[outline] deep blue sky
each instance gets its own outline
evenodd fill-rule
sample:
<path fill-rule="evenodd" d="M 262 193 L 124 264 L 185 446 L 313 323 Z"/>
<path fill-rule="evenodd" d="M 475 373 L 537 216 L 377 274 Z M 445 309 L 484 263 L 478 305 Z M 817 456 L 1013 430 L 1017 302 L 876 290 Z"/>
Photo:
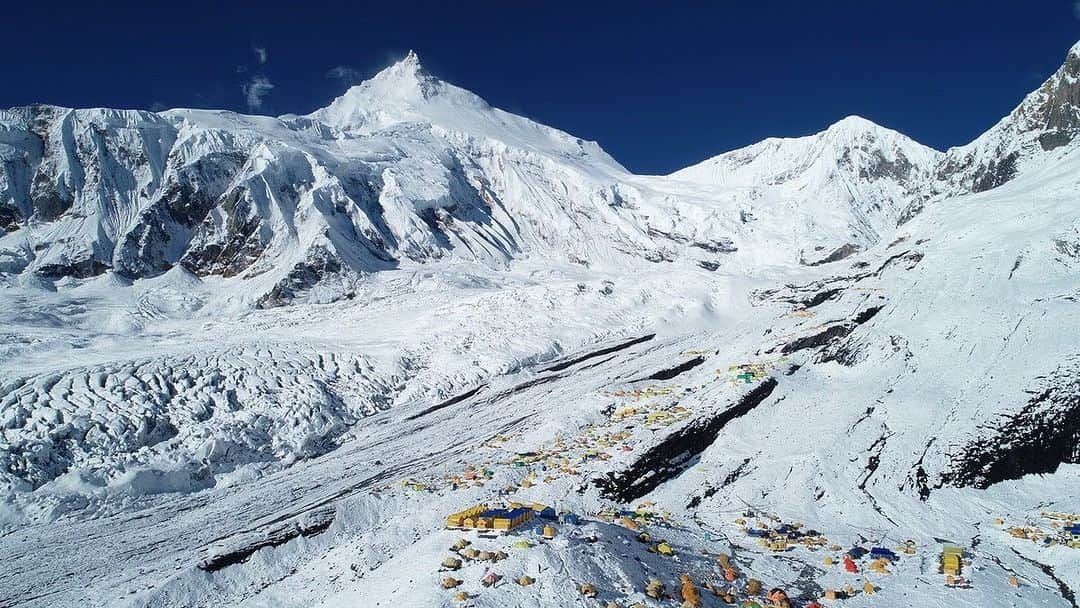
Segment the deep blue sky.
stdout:
<path fill-rule="evenodd" d="M 1080 5 L 1071 1 L 1001 2 L 693 2 L 448 2 L 396 1 L 325 3 L 225 2 L 202 5 L 198 2 L 62 3 L 34 9 L 29 2 L 11 2 L 3 10 L 4 81 L 0 85 L 0 108 L 38 102 L 80 107 L 210 107 L 249 111 L 243 85 L 259 75 L 274 86 L 264 94 L 258 114 L 305 113 L 326 104 L 349 84 L 327 74 L 366 77 L 414 47 L 430 72 L 481 95 L 495 105 L 596 141 L 630 169 L 643 173 L 667 172 L 765 137 L 810 134 L 849 114 L 859 114 L 939 149 L 966 143 L 994 123 L 1057 68 L 1080 35 Z M 266 63 L 260 63 L 255 48 L 266 49 Z"/>

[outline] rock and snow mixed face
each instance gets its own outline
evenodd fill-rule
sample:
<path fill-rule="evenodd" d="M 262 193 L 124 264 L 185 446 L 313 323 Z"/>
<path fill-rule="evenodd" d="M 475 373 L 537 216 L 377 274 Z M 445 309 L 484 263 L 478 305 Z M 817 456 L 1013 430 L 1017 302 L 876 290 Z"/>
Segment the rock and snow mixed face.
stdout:
<path fill-rule="evenodd" d="M 1063 65 L 1039 88 L 1026 96 L 1017 108 L 970 144 L 948 150 L 945 161 L 938 169 L 938 178 L 945 183 L 944 192 L 948 194 L 985 191 L 1004 184 L 1026 169 L 1036 168 L 1042 163 L 1063 156 L 1069 152 L 1080 128 L 1080 42 L 1069 51 Z"/>
<path fill-rule="evenodd" d="M 9 605 L 447 605 L 435 571 L 454 535 L 439 530 L 443 515 L 513 487 L 517 497 L 583 513 L 650 500 L 670 511 L 673 527 L 654 529 L 678 548 L 679 562 L 647 551 L 623 528 L 595 522 L 527 552 L 493 540 L 513 555 L 496 569 L 509 577 L 530 572 L 544 589 L 479 586 L 486 565 L 466 564 L 462 577 L 473 606 L 574 604 L 579 581 L 596 584 L 604 601 L 637 602 L 647 577 L 707 579 L 718 574 L 700 548 L 737 553 L 740 571 L 789 588 L 800 603 L 854 578 L 821 567 L 820 554 L 794 550 L 775 559 L 745 539 L 731 520 L 747 507 L 802 521 L 845 544 L 915 539 L 922 555 L 900 563 L 877 595 L 851 598 L 850 605 L 952 605 L 962 592 L 971 606 L 1068 605 L 1080 573 L 1073 550 L 1015 542 L 988 521 L 994 514 L 1017 522 L 1042 509 L 1073 510 L 1080 499 L 1077 311 L 1080 250 L 1076 144 L 1078 56 L 1074 47 L 1062 68 L 1014 112 L 970 145 L 940 153 L 855 116 L 808 137 L 767 140 L 665 176 L 633 176 L 594 144 L 500 110 L 425 72 L 413 54 L 309 115 L 272 118 L 199 110 L 149 112 L 29 107 L 0 112 L 0 489 L 0 604 Z M 969 543 L 974 589 L 943 590 L 932 558 L 939 538 Z M 508 465 L 514 454 L 554 449 L 575 462 L 542 471 Z M 453 488 L 445 479 L 470 464 L 491 469 L 489 483 Z M 748 362 L 757 375 L 732 382 L 731 366 Z M 430 489 L 415 495 L 398 483 L 411 477 Z"/>
<path fill-rule="evenodd" d="M 201 277 L 237 278 L 256 303 L 266 307 L 289 302 L 325 281 L 317 299 L 349 296 L 358 280 L 374 272 L 446 257 L 498 267 L 527 256 L 618 267 L 627 256 L 664 264 L 682 257 L 710 269 L 800 261 L 811 263 L 870 246 L 895 223 L 900 209 L 920 200 L 938 153 L 857 117 L 845 119 L 815 137 L 769 141 L 722 156 L 664 179 L 632 176 L 595 144 L 494 108 L 475 95 L 431 76 L 412 54 L 308 116 L 257 117 L 210 111 L 173 110 L 157 114 L 135 111 L 71 110 L 46 106 L 19 108 L 0 114 L 0 228 L 0 270 L 27 280 L 94 277 L 110 270 L 129 279 L 151 278 L 178 266 Z"/>
<path fill-rule="evenodd" d="M 743 189 L 747 194 L 746 204 L 762 211 L 748 209 L 747 213 L 790 225 L 800 231 L 793 236 L 796 243 L 813 245 L 814 252 L 805 252 L 810 261 L 821 261 L 843 244 L 856 249 L 868 248 L 895 229 L 900 214 L 908 206 L 927 197 L 929 182 L 941 154 L 898 133 L 856 116 L 849 116 L 816 135 L 791 139 L 771 138 L 754 145 L 720 155 L 674 173 L 671 178 L 712 186 Z"/>

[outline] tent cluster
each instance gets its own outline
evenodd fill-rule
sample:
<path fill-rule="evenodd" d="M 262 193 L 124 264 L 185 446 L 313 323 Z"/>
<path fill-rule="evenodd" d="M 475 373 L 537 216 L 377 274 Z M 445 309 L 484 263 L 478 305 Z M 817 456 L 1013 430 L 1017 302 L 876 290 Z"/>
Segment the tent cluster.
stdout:
<path fill-rule="evenodd" d="M 580 475 L 579 467 L 589 463 L 609 460 L 617 453 L 632 451 L 632 447 L 627 441 L 633 433 L 625 429 L 613 430 L 607 429 L 603 426 L 590 424 L 582 428 L 577 435 L 569 439 L 559 437 L 549 445 L 541 444 L 536 451 L 515 452 L 504 463 L 518 469 L 524 469 L 526 473 L 523 479 L 515 486 L 508 486 L 503 492 L 510 492 L 531 487 L 538 483 L 550 483 L 561 477 L 576 477 Z"/>
<path fill-rule="evenodd" d="M 494 476 L 494 471 L 486 467 L 479 468 L 469 465 L 464 469 L 462 473 L 450 475 L 446 480 L 452 490 L 468 487 L 479 487 L 483 485 Z"/>
<path fill-rule="evenodd" d="M 629 390 L 618 390 L 601 393 L 605 395 L 622 398 L 628 398 L 636 400 L 647 399 L 652 399 L 658 397 L 672 395 L 674 391 L 673 387 L 659 386 L 650 386 L 643 389 L 637 388 Z"/>
<path fill-rule="evenodd" d="M 746 608 L 795 608 L 796 604 L 782 587 L 767 587 L 761 580 L 741 574 L 730 555 L 718 552 L 714 558 L 723 576 L 682 574 L 672 581 L 656 576 L 644 580 L 638 590 L 650 599 L 684 608 L 698 608 L 719 603 Z M 505 552 L 477 550 L 469 540 L 462 538 L 449 548 L 455 554 L 441 562 L 443 572 L 456 572 L 469 563 L 482 563 L 486 568 L 509 557 Z M 853 570 L 859 572 L 864 564 L 872 570 L 875 563 L 891 563 L 901 558 L 897 553 L 884 547 L 863 548 L 854 547 L 841 555 L 843 560 L 857 565 Z M 618 522 L 620 518 L 640 527 L 666 521 L 652 502 L 641 503 L 635 510 L 606 511 L 604 515 Z M 845 585 L 842 589 L 827 589 L 822 599 L 837 600 L 876 593 L 877 587 L 869 581 Z M 673 557 L 677 552 L 669 542 L 653 540 L 647 531 L 641 531 L 637 540 L 648 544 L 648 550 L 659 556 Z M 603 591 L 594 581 L 565 581 L 583 598 L 602 598 Z M 779 523 L 770 529 L 776 534 L 790 535 L 794 538 L 819 535 L 794 524 Z M 498 586 L 503 576 L 487 568 L 480 583 L 485 586 Z M 538 580 L 521 572 L 510 579 L 517 587 L 532 587 Z M 555 524 L 550 520 L 536 527 L 537 533 L 550 539 L 556 535 Z M 445 589 L 463 593 L 457 587 L 464 582 L 451 576 L 441 580 Z M 534 545 L 526 538 L 520 537 L 512 546 L 526 550 Z M 623 608 L 624 604 L 606 600 L 599 605 Z M 821 608 L 815 601 L 798 605 L 806 608 Z M 707 593 L 718 599 L 711 602 L 706 601 Z M 472 510 L 487 509 L 487 505 L 476 505 Z M 626 608 L 645 607 L 639 604 L 629 604 Z M 704 556 L 714 555 L 706 550 L 701 550 Z M 469 515 L 469 509 L 457 515 Z"/>
<path fill-rule="evenodd" d="M 636 532 L 642 527 L 647 525 L 671 527 L 670 513 L 656 508 L 656 503 L 649 501 L 638 503 L 635 509 L 617 509 L 609 507 L 601 510 L 595 514 L 597 518 L 608 523 L 616 523 Z"/>
<path fill-rule="evenodd" d="M 642 424 L 647 427 L 653 427 L 668 426 L 678 421 L 688 418 L 691 414 L 690 410 L 675 403 L 663 406 L 654 403 L 644 405 L 624 406 L 614 410 L 610 417 L 611 422 L 633 421 Z M 624 438 L 628 438 L 631 433 L 623 431 Z"/>
<path fill-rule="evenodd" d="M 798 318 L 811 318 L 815 316 L 815 311 L 809 310 L 802 308 L 797 308 L 781 315 L 780 316 L 781 319 Z"/>
<path fill-rule="evenodd" d="M 774 552 L 788 551 L 797 548 L 815 552 L 821 551 L 826 553 L 823 559 L 824 566 L 840 569 L 846 574 L 857 575 L 866 572 L 882 575 L 890 574 L 892 565 L 899 562 L 903 557 L 916 554 L 915 542 L 910 540 L 900 543 L 895 549 L 883 546 L 872 546 L 868 548 L 856 545 L 845 550 L 841 545 L 831 543 L 825 535 L 815 530 L 806 528 L 800 522 L 785 522 L 775 515 L 749 510 L 734 521 L 748 537 L 756 539 L 759 546 Z M 868 580 L 854 581 L 841 588 L 823 590 L 822 599 L 830 600 L 842 600 L 859 594 L 872 595 L 878 591 L 878 587 Z M 736 580 L 738 572 L 722 554 L 724 577 L 728 582 Z M 819 606 L 815 600 L 806 606 Z"/>
<path fill-rule="evenodd" d="M 450 551 L 457 554 L 461 558 L 470 562 L 487 562 L 496 563 L 508 558 L 507 553 L 500 551 L 485 551 L 479 550 L 471 546 L 472 542 L 462 538 L 450 547 Z M 461 559 L 447 557 L 441 564 L 444 569 L 449 570 L 456 570 L 461 568 L 462 564 Z"/>
<path fill-rule="evenodd" d="M 477 563 L 494 564 L 510 558 L 507 553 L 497 550 L 493 551 L 476 549 L 468 539 L 461 538 L 448 548 L 453 555 L 445 558 L 440 563 L 440 572 L 451 572 L 461 570 L 466 563 Z M 503 579 L 502 575 L 487 568 L 479 581 L 483 587 L 494 587 Z M 449 576 L 441 578 L 440 584 L 443 589 L 453 590 L 464 584 L 464 580 Z M 465 602 L 474 597 L 465 591 L 459 591 L 453 596 L 456 602 Z M 536 580 L 524 575 L 517 581 L 519 585 L 530 585 Z M 522 582 L 527 578 L 529 582 Z"/>
<path fill-rule="evenodd" d="M 751 384 L 767 378 L 772 371 L 788 360 L 785 356 L 773 359 L 757 362 L 736 364 L 728 367 L 727 374 L 729 377 L 729 383 L 736 386 L 739 384 Z M 724 375 L 723 369 L 716 369 L 717 375 Z"/>
<path fill-rule="evenodd" d="M 621 453 L 633 451 L 631 439 L 634 434 L 633 427 L 624 424 L 617 428 L 612 428 L 617 422 L 635 421 L 642 427 L 671 424 L 690 417 L 691 412 L 676 402 L 663 403 L 643 403 L 621 409 L 603 424 L 587 424 L 571 437 L 560 437 L 531 451 L 515 451 L 502 458 L 494 455 L 475 465 L 467 465 L 463 471 L 424 479 L 407 479 L 401 482 L 402 486 L 412 491 L 442 493 L 443 489 L 458 490 L 485 486 L 494 478 L 501 465 L 509 465 L 516 470 L 522 470 L 523 475 L 512 476 L 516 481 L 510 483 L 499 491 L 500 496 L 508 496 L 541 483 L 551 483 L 562 477 L 577 477 L 582 475 L 580 468 L 591 463 L 609 460 Z M 609 394 L 639 399 L 653 399 L 677 394 L 673 387 L 654 386 L 630 391 L 618 391 Z M 490 450 L 506 451 L 509 444 L 522 433 L 499 434 L 487 441 L 483 447 Z M 480 529 L 478 525 L 465 526 L 463 522 L 449 527 L 472 527 Z"/>
<path fill-rule="evenodd" d="M 424 492 L 429 491 L 428 484 L 409 478 L 400 481 L 400 483 L 403 488 L 418 492 Z"/>
<path fill-rule="evenodd" d="M 619 454 L 633 451 L 631 439 L 634 433 L 633 428 L 624 424 L 619 428 L 612 428 L 616 423 L 633 422 L 646 429 L 669 425 L 692 416 L 690 410 L 678 404 L 676 388 L 668 386 L 651 386 L 643 389 L 621 390 L 602 393 L 608 396 L 650 401 L 611 410 L 607 421 L 602 424 L 587 424 L 571 437 L 560 437 L 531 451 L 515 451 L 504 459 L 492 458 L 478 466 L 469 465 L 462 472 L 446 475 L 441 482 L 435 478 L 422 481 L 410 479 L 402 483 L 408 488 L 417 491 L 436 492 L 443 488 L 454 490 L 483 486 L 494 477 L 496 464 L 505 464 L 525 472 L 518 480 L 499 490 L 504 497 L 540 483 L 551 483 L 562 477 L 583 475 L 579 468 L 590 463 L 609 460 Z M 521 433 L 498 434 L 482 446 L 492 450 L 505 450 L 511 441 L 520 437 Z M 692 391 L 697 387 L 683 388 L 683 392 Z"/>
<path fill-rule="evenodd" d="M 494 471 L 486 467 L 478 469 L 470 465 L 461 473 L 446 476 L 441 482 L 435 478 L 424 481 L 413 478 L 406 478 L 399 482 L 402 488 L 412 491 L 433 493 L 445 488 L 452 490 L 463 489 L 469 487 L 481 487 L 494 476 Z M 389 489 L 389 485 L 375 489 L 379 491 Z"/>
<path fill-rule="evenodd" d="M 830 601 L 841 600 L 855 597 L 858 593 L 855 588 L 850 583 L 839 589 L 825 589 L 823 593 L 823 599 Z M 869 581 L 865 581 L 862 586 L 862 593 L 866 595 L 873 595 L 879 589 Z M 816 605 L 816 602 L 812 602 L 806 607 L 808 608 L 812 605 Z"/>
<path fill-rule="evenodd" d="M 679 577 L 675 588 L 679 590 L 673 599 L 681 600 L 680 608 L 700 608 L 703 604 L 701 589 L 706 590 L 725 604 L 742 606 L 744 608 L 793 608 L 793 603 L 784 589 L 775 587 L 766 591 L 762 582 L 754 578 L 747 578 L 742 586 L 720 584 L 711 580 L 704 580 L 700 588 L 689 574 L 684 574 Z M 644 593 L 648 597 L 657 601 L 669 597 L 664 584 L 660 579 L 654 577 L 645 582 Z M 721 553 L 717 561 L 730 567 L 730 558 Z"/>
<path fill-rule="evenodd" d="M 1009 526 L 1006 530 L 1014 538 L 1026 540 L 1045 546 L 1061 545 L 1075 549 L 1080 549 L 1080 515 L 1067 513 L 1047 512 L 1043 511 L 1040 515 L 1042 519 L 1047 520 L 1048 524 L 1045 528 L 1033 524 Z M 998 518 L 997 525 L 1004 525 L 1004 521 Z"/>
<path fill-rule="evenodd" d="M 757 538 L 759 546 L 775 552 L 783 552 L 799 544 L 813 550 L 828 545 L 828 539 L 818 531 L 804 528 L 803 524 L 799 522 L 784 523 L 780 519 L 773 516 L 766 516 L 767 520 L 757 520 L 753 522 L 747 520 L 754 515 L 748 512 L 746 516 L 738 518 L 734 521 L 744 531 L 747 536 Z"/>
<path fill-rule="evenodd" d="M 692 392 L 701 387 L 697 386 L 684 387 L 680 393 L 674 386 L 650 386 L 643 389 L 619 390 L 602 393 L 606 396 L 627 399 L 632 399 L 634 403 L 611 408 L 609 415 L 609 423 L 631 422 L 649 428 L 657 428 L 670 425 L 690 417 L 692 412 L 679 404 L 678 398 L 679 394 Z M 627 432 L 626 437 L 631 435 Z"/>
<path fill-rule="evenodd" d="M 452 530 L 475 530 L 487 532 L 504 533 L 521 527 L 537 518 L 552 522 L 557 521 L 569 524 L 580 524 L 580 519 L 577 514 L 568 512 L 559 515 L 550 506 L 536 502 L 529 503 L 511 502 L 510 504 L 493 508 L 484 503 L 474 505 L 467 509 L 446 515 L 446 528 Z M 553 527 L 549 525 L 541 528 Z"/>

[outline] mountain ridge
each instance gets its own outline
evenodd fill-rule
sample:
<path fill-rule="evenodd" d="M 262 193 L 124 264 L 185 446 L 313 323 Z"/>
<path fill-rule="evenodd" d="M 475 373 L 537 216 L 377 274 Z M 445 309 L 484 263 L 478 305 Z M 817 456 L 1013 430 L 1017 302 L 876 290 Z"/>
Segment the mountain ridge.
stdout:
<path fill-rule="evenodd" d="M 1076 82 L 1080 61 L 1074 46 L 1063 66 L 1008 116 L 970 144 L 941 153 L 861 117 L 847 116 L 816 134 L 797 138 L 773 138 L 719 155 L 665 177 L 633 176 L 597 144 L 492 107 L 477 95 L 429 75 L 414 52 L 306 116 L 261 117 L 209 110 L 76 110 L 40 105 L 15 108 L 0 113 L 0 272 L 50 280 L 96 276 L 111 269 L 130 279 L 155 276 L 179 264 L 197 276 L 264 277 L 259 305 L 287 303 L 323 280 L 337 284 L 337 297 L 345 297 L 366 274 L 401 264 L 456 256 L 501 266 L 529 252 L 554 258 L 584 260 L 624 255 L 668 262 L 681 258 L 713 269 L 735 258 L 679 254 L 686 242 L 726 243 L 721 249 L 753 257 L 812 263 L 871 247 L 934 200 L 1005 183 L 1032 157 L 1067 151 L 1080 122 Z M 540 235 L 580 229 L 592 234 L 562 239 Z M 573 201 L 590 200 L 585 227 Z M 752 227 L 755 217 L 774 225 L 769 235 Z"/>

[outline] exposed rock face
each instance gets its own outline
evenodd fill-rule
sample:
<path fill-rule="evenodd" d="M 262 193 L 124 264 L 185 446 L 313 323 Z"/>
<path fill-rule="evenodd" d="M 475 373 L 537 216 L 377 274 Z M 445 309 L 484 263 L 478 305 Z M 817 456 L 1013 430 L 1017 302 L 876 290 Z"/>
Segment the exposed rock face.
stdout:
<path fill-rule="evenodd" d="M 85 253 L 82 257 L 70 260 L 64 259 L 55 263 L 44 264 L 35 269 L 38 275 L 46 278 L 57 279 L 65 277 L 72 277 L 81 279 L 100 275 L 110 268 L 107 265 L 93 258 L 91 254 Z"/>
<path fill-rule="evenodd" d="M 997 187 L 1013 179 L 1029 161 L 1070 144 L 1080 132 L 1080 43 L 1070 50 L 1063 65 L 1037 90 L 1029 94 L 1015 110 L 993 127 L 970 144 L 949 150 L 936 172 L 940 187 L 948 195 L 967 191 L 980 192 Z"/>
<path fill-rule="evenodd" d="M 218 275 L 230 277 L 240 274 L 259 258 L 266 244 L 260 230 L 262 219 L 256 214 L 248 193 L 238 189 L 223 196 L 215 217 L 207 217 L 195 233 L 187 252 L 181 262 L 186 269 L 199 276 Z"/>
<path fill-rule="evenodd" d="M 285 278 L 278 282 L 271 291 L 264 296 L 259 302 L 260 308 L 269 308 L 285 305 L 291 302 L 297 295 L 310 289 L 316 285 L 325 277 L 335 275 L 341 272 L 342 265 L 339 259 L 332 253 L 323 248 L 319 248 L 311 251 L 306 259 L 296 264 Z"/>
<path fill-rule="evenodd" d="M 1002 481 L 1016 479 L 1031 473 L 1041 474 L 1055 472 L 1061 463 L 1080 463 L 1080 356 L 1060 368 L 1041 381 L 1042 385 L 1018 413 L 995 428 L 986 429 L 984 434 L 963 447 L 953 458 L 951 467 L 942 480 L 950 485 L 971 486 L 983 489 Z"/>
<path fill-rule="evenodd" d="M 13 232 L 19 229 L 21 221 L 21 217 L 17 208 L 12 205 L 0 205 L 0 230 L 7 232 Z"/>
<path fill-rule="evenodd" d="M 216 205 L 229 202 L 223 196 L 224 189 L 246 162 L 246 157 L 240 152 L 212 153 L 189 165 L 175 167 L 174 178 L 162 186 L 159 198 L 142 211 L 137 222 L 120 240 L 114 257 L 114 268 L 120 273 L 131 278 L 155 276 L 174 266 L 198 227 Z"/>
<path fill-rule="evenodd" d="M 860 251 L 860 247 L 858 245 L 847 243 L 829 253 L 829 254 L 819 259 L 811 261 L 804 261 L 804 264 L 811 266 L 816 266 L 828 263 L 839 261 L 849 257 Z"/>
<path fill-rule="evenodd" d="M 1080 49 L 1074 47 L 1058 72 L 1039 89 L 1038 93 L 1042 98 L 1042 103 L 1035 108 L 1032 118 L 1033 123 L 1040 123 L 1044 125 L 1041 141 L 1047 150 L 1072 140 L 1080 126 Z"/>

